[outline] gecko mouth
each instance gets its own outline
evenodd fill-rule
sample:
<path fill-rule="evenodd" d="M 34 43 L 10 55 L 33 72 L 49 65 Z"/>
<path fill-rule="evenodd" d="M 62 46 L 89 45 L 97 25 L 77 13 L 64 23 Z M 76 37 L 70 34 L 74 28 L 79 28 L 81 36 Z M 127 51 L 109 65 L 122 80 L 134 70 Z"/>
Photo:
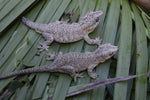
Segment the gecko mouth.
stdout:
<path fill-rule="evenodd" d="M 113 52 L 108 55 L 111 56 L 112 56 L 116 53 L 114 52 Z"/>
<path fill-rule="evenodd" d="M 89 27 L 89 31 L 92 32 L 98 24 L 100 22 L 95 22 L 97 23 L 92 23 Z"/>

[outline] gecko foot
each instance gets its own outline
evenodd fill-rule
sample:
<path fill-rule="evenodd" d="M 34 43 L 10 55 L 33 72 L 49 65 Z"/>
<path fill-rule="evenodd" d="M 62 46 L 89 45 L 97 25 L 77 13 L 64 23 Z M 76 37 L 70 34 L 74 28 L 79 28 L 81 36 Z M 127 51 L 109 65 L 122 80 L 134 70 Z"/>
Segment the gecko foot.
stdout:
<path fill-rule="evenodd" d="M 40 45 L 38 48 L 40 51 L 41 52 L 44 50 L 48 51 L 49 46 L 47 46 L 47 45 L 43 43 L 39 43 Z"/>
<path fill-rule="evenodd" d="M 101 41 L 103 41 L 98 37 L 96 38 L 95 39 L 95 44 L 100 45 L 101 45 Z"/>
<path fill-rule="evenodd" d="M 95 73 L 91 73 L 90 76 L 90 77 L 94 79 L 98 77 L 99 75 Z"/>
<path fill-rule="evenodd" d="M 54 60 L 54 59 L 63 55 L 62 52 L 59 52 L 57 55 L 54 51 L 54 53 L 50 54 L 52 53 L 49 53 L 45 54 L 49 57 L 45 60 Z"/>
<path fill-rule="evenodd" d="M 75 83 L 78 77 L 83 78 L 85 76 L 81 75 L 84 73 L 79 73 L 81 74 L 78 73 L 74 75 L 74 79 Z"/>
<path fill-rule="evenodd" d="M 47 60 L 51 61 L 49 60 L 54 60 L 56 55 L 55 53 L 52 54 L 50 53 L 45 54 L 49 57 L 45 59 Z"/>

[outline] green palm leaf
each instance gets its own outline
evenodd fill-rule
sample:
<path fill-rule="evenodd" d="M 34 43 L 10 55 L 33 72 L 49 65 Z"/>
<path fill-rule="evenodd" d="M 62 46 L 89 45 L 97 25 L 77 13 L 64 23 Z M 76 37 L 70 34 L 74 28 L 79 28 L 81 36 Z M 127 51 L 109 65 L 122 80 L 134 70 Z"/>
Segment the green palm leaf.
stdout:
<path fill-rule="evenodd" d="M 19 78 L 14 77 L 0 81 L 0 99 L 4 97 L 4 100 L 30 100 L 34 99 L 45 100 L 52 96 L 52 100 L 65 100 L 66 94 L 70 91 L 81 89 L 86 86 L 82 85 L 94 81 L 104 79 L 110 77 L 114 77 L 125 76 L 136 73 L 137 74 L 146 73 L 148 69 L 148 57 L 149 59 L 147 43 L 149 45 L 150 32 L 150 28 L 149 17 L 143 10 L 139 10 L 135 4 L 129 1 L 123 0 L 0 0 L 0 67 L 0 76 L 14 71 L 22 68 L 26 67 L 50 64 L 53 62 L 46 62 L 45 58 L 46 58 L 45 52 L 39 53 L 37 49 L 38 43 L 45 40 L 33 30 L 30 29 L 21 22 L 21 18 L 24 16 L 29 19 L 35 22 L 42 23 L 47 23 L 54 22 L 58 20 L 66 20 L 71 17 L 67 16 L 70 12 L 74 12 L 70 20 L 73 21 L 78 21 L 79 17 L 84 16 L 87 12 L 92 11 L 102 10 L 104 14 L 98 27 L 90 35 L 91 38 L 99 37 L 102 38 L 102 43 L 110 43 L 119 46 L 119 51 L 116 57 L 118 57 L 117 60 L 109 60 L 102 64 L 99 64 L 95 70 L 100 76 L 95 80 L 91 79 L 87 74 L 87 72 L 84 72 L 84 78 L 79 78 L 76 83 L 73 82 L 71 77 L 65 74 L 57 73 L 40 73 L 27 75 L 18 79 Z M 106 99 L 111 100 L 122 100 L 131 99 L 142 100 L 146 100 L 149 96 L 147 89 L 147 78 L 143 76 L 143 77 L 136 78 L 135 84 L 131 80 L 130 82 L 124 81 L 126 82 L 116 83 L 114 86 L 112 85 L 100 87 L 73 97 L 67 98 L 71 100 L 81 99 L 86 100 L 102 100 Z M 81 52 L 94 51 L 98 46 L 89 45 L 82 40 L 74 43 L 66 44 L 54 43 L 50 46 L 49 51 L 58 53 L 60 50 L 64 53 L 73 52 Z"/>

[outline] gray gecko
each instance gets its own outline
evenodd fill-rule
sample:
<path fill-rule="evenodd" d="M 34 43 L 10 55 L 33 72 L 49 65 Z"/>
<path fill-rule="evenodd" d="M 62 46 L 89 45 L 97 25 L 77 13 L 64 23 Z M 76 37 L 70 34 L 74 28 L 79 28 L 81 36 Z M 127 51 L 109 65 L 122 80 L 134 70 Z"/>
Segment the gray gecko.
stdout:
<path fill-rule="evenodd" d="M 33 29 L 37 32 L 41 34 L 46 40 L 45 42 L 41 43 L 40 42 L 40 46 L 37 48 L 41 51 L 45 50 L 48 51 L 49 45 L 54 41 L 61 43 L 69 43 L 81 40 L 82 39 L 83 39 L 89 44 L 95 44 L 100 45 L 101 40 L 100 40 L 98 36 L 96 39 L 90 39 L 88 35 L 90 33 L 94 30 L 99 23 L 102 15 L 103 15 L 103 12 L 101 11 L 97 11 L 95 12 L 91 12 L 87 13 L 84 17 L 82 17 L 78 23 L 74 23 L 70 24 L 64 21 L 57 21 L 52 23 L 46 24 L 41 24 L 35 23 L 31 21 L 30 21 L 24 17 L 22 19 L 23 22 L 28 26 Z"/>
<path fill-rule="evenodd" d="M 99 63 L 103 63 L 106 60 L 110 58 L 117 52 L 118 48 L 117 46 L 114 46 L 108 43 L 107 44 L 101 45 L 93 52 L 80 53 L 74 52 L 67 53 L 63 55 L 62 53 L 58 53 L 57 55 L 54 54 L 49 56 L 48 60 L 54 60 L 54 61 L 51 65 L 37 66 L 39 67 L 30 68 L 11 73 L 0 77 L 0 80 L 14 76 L 19 75 L 27 74 L 31 73 L 44 72 L 59 72 L 69 74 L 73 79 L 74 77 L 74 81 L 76 81 L 76 78 L 79 77 L 83 77 L 81 71 L 87 70 L 89 76 L 94 79 L 97 77 L 97 74 L 93 72 L 93 70 Z"/>

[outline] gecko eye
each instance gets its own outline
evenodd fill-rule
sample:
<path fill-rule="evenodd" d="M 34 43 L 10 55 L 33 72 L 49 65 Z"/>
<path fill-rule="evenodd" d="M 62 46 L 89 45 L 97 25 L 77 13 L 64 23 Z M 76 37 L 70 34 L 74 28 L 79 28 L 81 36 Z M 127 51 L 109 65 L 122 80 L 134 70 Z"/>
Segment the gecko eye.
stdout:
<path fill-rule="evenodd" d="M 99 21 L 99 17 L 97 17 L 95 21 L 98 22 Z"/>

